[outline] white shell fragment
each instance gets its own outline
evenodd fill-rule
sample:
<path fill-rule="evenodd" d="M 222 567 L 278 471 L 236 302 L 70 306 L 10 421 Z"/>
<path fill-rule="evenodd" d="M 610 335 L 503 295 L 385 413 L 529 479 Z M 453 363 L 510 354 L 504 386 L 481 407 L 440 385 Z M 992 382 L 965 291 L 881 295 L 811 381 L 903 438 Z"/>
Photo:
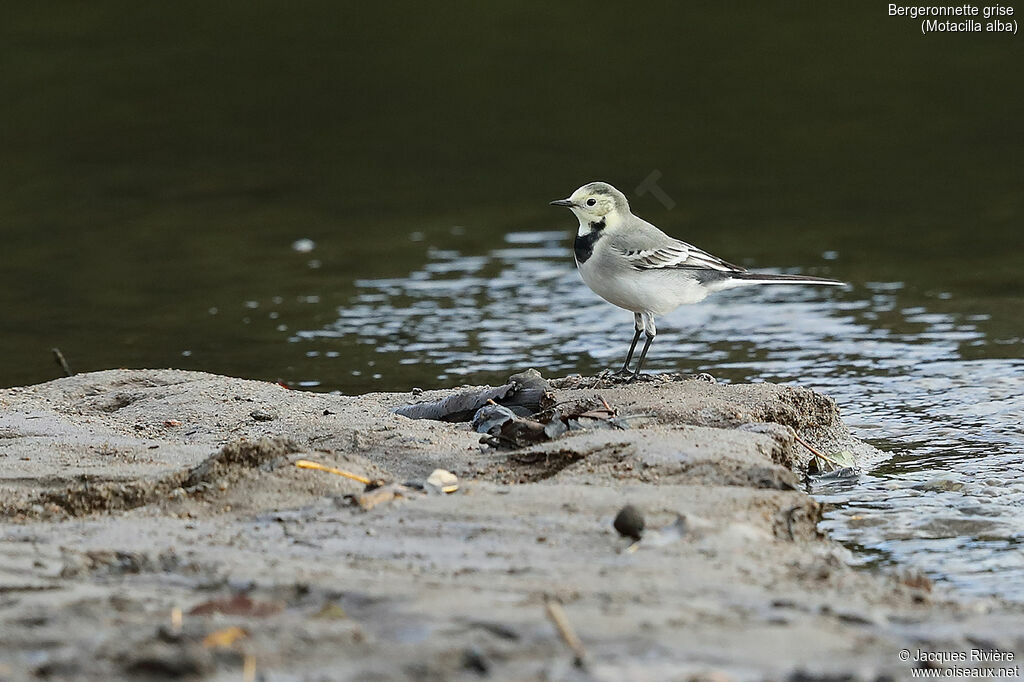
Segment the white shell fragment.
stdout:
<path fill-rule="evenodd" d="M 458 490 L 458 479 L 456 475 L 444 469 L 435 469 L 426 480 L 426 484 L 444 493 L 449 494 Z"/>

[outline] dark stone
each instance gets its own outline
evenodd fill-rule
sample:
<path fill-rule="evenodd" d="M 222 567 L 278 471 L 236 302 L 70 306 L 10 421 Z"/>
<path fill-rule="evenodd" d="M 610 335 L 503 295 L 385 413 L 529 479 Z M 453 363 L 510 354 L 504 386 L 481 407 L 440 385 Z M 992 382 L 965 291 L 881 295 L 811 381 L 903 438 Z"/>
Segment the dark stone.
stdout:
<path fill-rule="evenodd" d="M 614 528 L 623 536 L 636 540 L 640 540 L 645 526 L 644 518 L 641 512 L 637 508 L 632 505 L 626 505 L 618 513 L 613 523 Z"/>

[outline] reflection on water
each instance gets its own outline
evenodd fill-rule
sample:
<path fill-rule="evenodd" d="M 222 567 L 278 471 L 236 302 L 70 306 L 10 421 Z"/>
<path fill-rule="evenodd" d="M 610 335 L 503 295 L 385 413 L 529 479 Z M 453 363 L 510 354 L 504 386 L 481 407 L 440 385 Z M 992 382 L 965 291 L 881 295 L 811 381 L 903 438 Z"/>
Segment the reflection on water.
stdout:
<path fill-rule="evenodd" d="M 959 349 L 984 342 L 978 326 L 987 316 L 930 312 L 926 306 L 902 304 L 900 283 L 878 282 L 859 288 L 768 287 L 719 293 L 703 304 L 681 308 L 661 322 L 649 365 L 650 370 L 708 371 L 722 380 L 794 382 L 832 394 L 842 406 L 844 418 L 858 434 L 894 455 L 854 481 L 814 483 L 816 497 L 833 505 L 823 525 L 838 539 L 858 548 L 864 562 L 897 562 L 920 569 L 975 594 L 999 594 L 1024 601 L 1024 557 L 1017 546 L 1024 534 L 1024 449 L 1020 418 L 1024 413 L 1024 360 L 964 360 Z M 431 248 L 426 265 L 405 277 L 359 280 L 351 303 L 339 308 L 337 319 L 320 328 L 297 331 L 289 339 L 301 347 L 358 340 L 378 357 L 373 366 L 400 373 L 413 366 L 447 384 L 469 376 L 500 381 L 512 368 L 537 367 L 548 373 L 589 372 L 620 363 L 631 334 L 631 315 L 600 301 L 583 285 L 570 260 L 567 232 L 514 232 L 484 255 L 464 255 L 454 250 Z"/>
<path fill-rule="evenodd" d="M 505 244 L 483 256 L 464 256 L 456 250 L 429 249 L 427 264 L 407 277 L 356 281 L 359 292 L 351 304 L 340 308 L 338 320 L 324 328 L 297 332 L 292 341 L 355 337 L 389 357 L 381 364 L 424 365 L 435 370 L 435 378 L 503 372 L 526 363 L 551 372 L 594 371 L 620 361 L 632 336 L 632 314 L 610 307 L 583 286 L 569 256 L 570 232 L 515 232 L 505 237 Z M 782 359 L 801 358 L 810 364 L 839 350 L 823 348 L 817 339 L 855 335 L 855 320 L 831 315 L 834 307 L 863 308 L 861 303 L 830 303 L 827 291 L 787 287 L 716 294 L 717 306 L 695 306 L 682 309 L 664 319 L 648 362 L 651 369 L 713 368 L 734 380 L 756 375 Z"/>

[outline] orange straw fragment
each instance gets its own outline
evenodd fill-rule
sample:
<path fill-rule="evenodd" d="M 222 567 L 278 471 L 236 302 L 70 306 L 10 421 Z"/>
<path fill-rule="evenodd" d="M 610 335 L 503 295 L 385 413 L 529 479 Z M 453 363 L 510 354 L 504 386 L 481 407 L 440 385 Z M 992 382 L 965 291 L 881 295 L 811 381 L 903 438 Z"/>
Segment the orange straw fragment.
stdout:
<path fill-rule="evenodd" d="M 332 467 L 327 466 L 319 463 L 302 459 L 295 462 L 295 466 L 304 469 L 311 469 L 333 474 L 347 478 L 361 483 L 365 485 L 370 483 L 370 479 Z"/>

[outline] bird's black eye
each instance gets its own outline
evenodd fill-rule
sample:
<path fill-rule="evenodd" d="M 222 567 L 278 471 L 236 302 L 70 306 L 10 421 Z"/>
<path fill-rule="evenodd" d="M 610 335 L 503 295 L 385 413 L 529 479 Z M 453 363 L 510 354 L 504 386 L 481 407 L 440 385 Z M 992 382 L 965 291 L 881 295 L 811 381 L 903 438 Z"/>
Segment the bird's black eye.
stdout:
<path fill-rule="evenodd" d="M 596 205 L 596 199 L 592 198 L 591 198 L 586 201 L 587 206 L 591 206 L 591 207 Z"/>

